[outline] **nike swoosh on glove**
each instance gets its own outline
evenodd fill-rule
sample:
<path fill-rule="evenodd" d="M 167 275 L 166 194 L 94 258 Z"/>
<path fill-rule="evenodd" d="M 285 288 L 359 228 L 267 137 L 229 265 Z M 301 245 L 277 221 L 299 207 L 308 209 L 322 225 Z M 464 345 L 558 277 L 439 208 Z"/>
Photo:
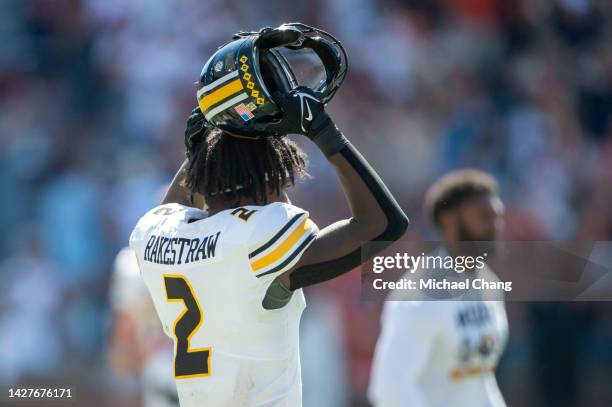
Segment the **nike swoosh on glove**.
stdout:
<path fill-rule="evenodd" d="M 267 127 L 266 130 L 275 135 L 298 134 L 305 135 L 312 139 L 317 132 L 317 129 L 320 129 L 331 120 L 324 109 L 324 105 L 314 96 L 314 92 L 308 88 L 300 86 L 296 88 L 284 95 L 276 95 L 276 101 L 283 113 L 283 117 L 277 122 L 270 123 Z"/>

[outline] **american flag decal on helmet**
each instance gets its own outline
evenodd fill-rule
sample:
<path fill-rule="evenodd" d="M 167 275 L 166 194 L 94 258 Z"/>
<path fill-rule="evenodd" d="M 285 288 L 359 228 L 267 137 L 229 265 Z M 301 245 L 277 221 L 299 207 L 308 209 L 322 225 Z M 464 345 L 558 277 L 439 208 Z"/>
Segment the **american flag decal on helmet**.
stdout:
<path fill-rule="evenodd" d="M 254 116 L 244 103 L 241 103 L 234 107 L 234 108 L 236 112 L 240 115 L 245 122 L 253 118 Z"/>

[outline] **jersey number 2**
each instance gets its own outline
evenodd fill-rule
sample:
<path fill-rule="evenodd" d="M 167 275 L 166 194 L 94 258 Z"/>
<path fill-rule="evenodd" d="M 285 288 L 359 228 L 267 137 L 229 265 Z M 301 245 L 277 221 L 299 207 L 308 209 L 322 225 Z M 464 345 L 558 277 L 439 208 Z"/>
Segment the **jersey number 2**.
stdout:
<path fill-rule="evenodd" d="M 176 338 L 176 347 L 174 361 L 174 373 L 175 379 L 210 376 L 210 364 L 211 348 L 190 349 L 190 339 L 202 324 L 203 320 L 203 316 L 200 305 L 189 282 L 184 276 L 176 275 L 163 275 L 166 294 L 167 302 L 177 302 L 182 301 L 185 307 L 184 311 L 178 316 L 174 323 L 173 331 Z"/>

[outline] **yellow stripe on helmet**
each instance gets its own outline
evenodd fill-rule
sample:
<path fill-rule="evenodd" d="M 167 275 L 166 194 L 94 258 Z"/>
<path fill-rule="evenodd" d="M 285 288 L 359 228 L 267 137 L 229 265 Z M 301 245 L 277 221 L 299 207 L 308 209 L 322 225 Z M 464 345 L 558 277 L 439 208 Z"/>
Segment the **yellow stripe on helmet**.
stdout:
<path fill-rule="evenodd" d="M 243 86 L 239 78 L 205 95 L 198 101 L 201 110 L 205 112 L 212 106 L 232 95 L 242 90 Z"/>

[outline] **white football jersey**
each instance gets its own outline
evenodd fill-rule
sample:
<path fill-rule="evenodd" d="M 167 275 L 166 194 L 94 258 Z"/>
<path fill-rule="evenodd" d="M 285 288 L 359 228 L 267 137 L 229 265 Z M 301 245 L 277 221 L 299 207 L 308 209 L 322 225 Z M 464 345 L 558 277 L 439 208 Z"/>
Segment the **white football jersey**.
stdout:
<path fill-rule="evenodd" d="M 505 405 L 494 374 L 495 368 L 507 342 L 508 326 L 503 296 L 494 299 L 490 293 L 485 294 L 482 301 L 414 300 L 402 300 L 402 294 L 394 292 L 385 304 L 381 320 L 381 331 L 376 348 L 368 392 L 369 399 L 375 407 L 391 407 L 410 406 L 419 407 L 458 406 L 501 407 Z M 494 281 L 496 277 L 487 269 L 488 281 Z M 479 294 L 471 292 L 470 299 Z"/>
<path fill-rule="evenodd" d="M 211 216 L 201 210 L 177 204 L 167 204 L 154 208 L 140 219 L 130 239 L 130 246 L 136 253 L 142 275 L 150 293 L 164 330 L 175 341 L 174 373 L 181 406 L 301 406 L 301 384 L 299 364 L 299 320 L 306 303 L 302 291 L 296 290 L 288 304 L 281 309 L 267 310 L 262 307 L 262 301 L 271 282 L 279 275 L 293 266 L 313 240 L 318 230 L 305 211 L 292 205 L 278 202 L 263 206 L 248 206 L 222 211 Z"/>

